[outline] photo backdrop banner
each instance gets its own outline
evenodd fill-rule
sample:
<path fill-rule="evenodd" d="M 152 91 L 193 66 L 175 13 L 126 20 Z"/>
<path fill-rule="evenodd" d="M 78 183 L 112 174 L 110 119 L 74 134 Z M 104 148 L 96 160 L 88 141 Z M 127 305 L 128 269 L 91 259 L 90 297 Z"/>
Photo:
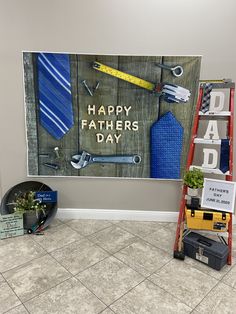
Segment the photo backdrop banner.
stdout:
<path fill-rule="evenodd" d="M 72 54 L 47 52 L 24 52 L 23 56 L 27 139 L 28 151 L 28 175 L 39 176 L 81 176 L 104 177 L 149 178 L 158 179 L 181 179 L 185 167 L 198 92 L 201 57 L 197 56 L 136 56 Z"/>

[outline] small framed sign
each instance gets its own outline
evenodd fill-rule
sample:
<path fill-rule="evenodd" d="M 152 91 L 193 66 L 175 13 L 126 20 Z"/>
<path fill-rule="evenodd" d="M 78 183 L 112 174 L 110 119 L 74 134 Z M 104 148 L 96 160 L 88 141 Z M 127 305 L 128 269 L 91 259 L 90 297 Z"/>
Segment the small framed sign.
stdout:
<path fill-rule="evenodd" d="M 204 181 L 204 185 L 202 197 L 201 206 L 203 208 L 208 208 L 226 212 L 229 212 L 234 213 L 235 198 L 236 186 L 236 182 L 227 181 L 223 180 L 217 180 L 205 178 Z"/>
<path fill-rule="evenodd" d="M 57 191 L 39 191 L 35 193 L 35 198 L 40 201 L 38 202 L 49 203 L 56 203 L 57 201 Z"/>
<path fill-rule="evenodd" d="M 0 215 L 0 239 L 19 236 L 24 235 L 23 220 L 23 215 L 17 214 L 10 214 L 6 215 Z"/>

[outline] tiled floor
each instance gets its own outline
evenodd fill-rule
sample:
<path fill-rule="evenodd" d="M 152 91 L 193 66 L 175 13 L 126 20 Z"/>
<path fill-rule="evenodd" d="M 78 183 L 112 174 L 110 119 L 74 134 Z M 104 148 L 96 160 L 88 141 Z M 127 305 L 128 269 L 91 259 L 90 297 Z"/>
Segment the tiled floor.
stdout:
<path fill-rule="evenodd" d="M 0 241 L 0 313 L 17 314 L 48 314 L 52 313 L 65 314 L 69 313 L 88 314 L 148 314 L 191 313 L 195 314 L 224 313 L 236 313 L 236 265 L 231 267 L 226 266 L 219 272 L 191 259 L 186 257 L 185 261 L 180 261 L 172 258 L 172 249 L 175 232 L 175 223 L 167 223 L 122 221 L 78 220 L 60 221 L 56 219 L 43 235 L 26 235 L 22 237 Z M 234 255 L 236 256 L 236 245 Z"/>

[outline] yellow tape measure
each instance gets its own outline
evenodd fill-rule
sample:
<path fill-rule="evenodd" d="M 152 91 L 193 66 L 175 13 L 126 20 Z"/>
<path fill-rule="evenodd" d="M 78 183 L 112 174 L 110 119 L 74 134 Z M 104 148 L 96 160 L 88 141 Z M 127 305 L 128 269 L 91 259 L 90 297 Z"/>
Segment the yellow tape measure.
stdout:
<path fill-rule="evenodd" d="M 233 81 L 230 79 L 223 79 L 219 80 L 199 80 L 200 83 L 230 83 Z"/>
<path fill-rule="evenodd" d="M 94 62 L 93 64 L 93 68 L 97 70 L 110 75 L 126 81 L 133 84 L 148 90 L 153 91 L 154 91 L 156 86 L 152 83 L 142 79 L 126 73 L 110 67 L 105 65 L 98 62 Z"/>

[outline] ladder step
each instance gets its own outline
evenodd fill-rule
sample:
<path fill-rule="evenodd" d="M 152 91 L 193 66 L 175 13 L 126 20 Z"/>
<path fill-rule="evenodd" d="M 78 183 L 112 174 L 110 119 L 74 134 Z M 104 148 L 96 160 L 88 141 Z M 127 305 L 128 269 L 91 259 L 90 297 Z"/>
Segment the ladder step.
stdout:
<path fill-rule="evenodd" d="M 216 144 L 221 145 L 221 141 L 220 139 L 216 140 L 210 139 L 199 138 L 195 138 L 194 141 L 195 144 Z"/>
<path fill-rule="evenodd" d="M 206 236 L 207 235 L 219 236 L 223 237 L 228 238 L 228 233 L 227 231 L 223 232 L 212 231 L 208 230 L 200 229 L 194 229 L 188 228 L 188 231 L 191 231 L 199 233 Z"/>
<path fill-rule="evenodd" d="M 200 111 L 199 112 L 199 116 L 217 116 L 222 117 L 227 116 L 231 116 L 231 111 L 208 111 L 204 113 Z"/>
<path fill-rule="evenodd" d="M 225 173 L 223 173 L 220 169 L 210 168 L 206 168 L 199 166 L 191 165 L 190 168 L 191 171 L 194 167 L 195 168 L 202 170 L 202 172 L 207 173 L 222 175 L 231 175 L 229 171 L 228 171 Z"/>

